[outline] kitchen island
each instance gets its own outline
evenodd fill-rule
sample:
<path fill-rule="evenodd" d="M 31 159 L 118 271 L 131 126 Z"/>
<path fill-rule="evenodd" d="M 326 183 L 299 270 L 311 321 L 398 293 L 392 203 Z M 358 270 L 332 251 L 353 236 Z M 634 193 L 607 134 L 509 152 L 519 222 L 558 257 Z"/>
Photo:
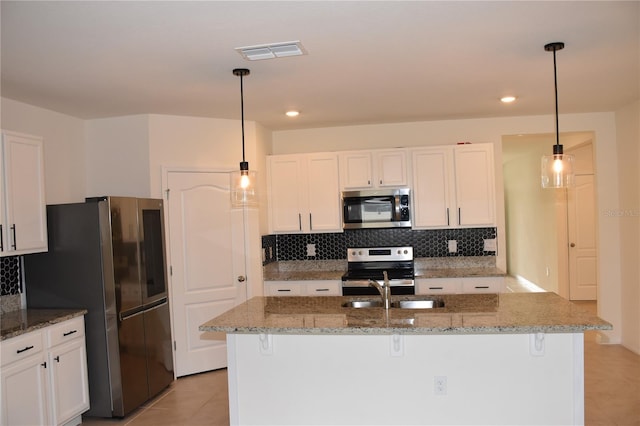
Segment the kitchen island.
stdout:
<path fill-rule="evenodd" d="M 584 391 L 583 332 L 587 330 L 608 330 L 612 325 L 552 293 L 521 293 L 515 294 L 438 295 L 435 301 L 445 306 L 430 309 L 372 308 L 343 307 L 345 303 L 355 300 L 379 300 L 375 297 L 256 297 L 202 325 L 201 332 L 227 332 L 230 417 L 233 424 L 582 424 L 584 420 Z M 394 300 L 424 298 L 420 296 L 405 296 Z"/>

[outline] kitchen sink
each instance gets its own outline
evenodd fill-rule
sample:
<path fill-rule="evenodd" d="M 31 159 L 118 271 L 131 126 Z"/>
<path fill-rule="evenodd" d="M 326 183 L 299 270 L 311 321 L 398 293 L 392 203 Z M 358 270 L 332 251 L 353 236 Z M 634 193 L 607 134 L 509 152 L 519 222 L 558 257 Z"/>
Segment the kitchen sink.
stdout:
<path fill-rule="evenodd" d="M 355 301 L 349 301 L 342 304 L 342 307 L 353 308 L 365 308 L 382 307 L 383 305 L 381 301 L 358 300 L 353 300 Z"/>
<path fill-rule="evenodd" d="M 444 307 L 444 302 L 437 300 L 401 300 L 390 303 L 392 308 L 413 309 L 428 309 Z"/>

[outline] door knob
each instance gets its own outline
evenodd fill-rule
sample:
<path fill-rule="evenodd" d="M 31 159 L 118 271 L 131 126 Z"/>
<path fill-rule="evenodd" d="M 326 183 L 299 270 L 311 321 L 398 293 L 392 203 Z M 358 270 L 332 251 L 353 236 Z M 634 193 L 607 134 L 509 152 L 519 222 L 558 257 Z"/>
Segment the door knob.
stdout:
<path fill-rule="evenodd" d="M 246 279 L 246 277 L 241 275 L 237 277 L 237 281 L 240 282 L 244 282 Z"/>
<path fill-rule="evenodd" d="M 575 247 L 575 243 L 570 243 L 570 247 Z"/>

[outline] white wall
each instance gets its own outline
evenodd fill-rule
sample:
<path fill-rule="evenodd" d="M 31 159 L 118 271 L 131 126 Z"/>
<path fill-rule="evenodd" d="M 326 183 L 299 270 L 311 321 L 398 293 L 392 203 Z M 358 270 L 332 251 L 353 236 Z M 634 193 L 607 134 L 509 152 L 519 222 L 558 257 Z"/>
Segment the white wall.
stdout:
<path fill-rule="evenodd" d="M 638 166 L 640 162 L 640 100 L 616 112 L 616 121 L 618 136 L 618 160 L 620 203 L 612 209 L 612 215 L 606 219 L 620 226 L 621 242 L 620 258 L 621 270 L 621 310 L 623 327 L 622 332 L 622 343 L 631 350 L 640 353 L 640 266 L 638 260 L 640 256 L 640 170 Z"/>
<path fill-rule="evenodd" d="M 151 196 L 149 179 L 150 173 L 148 119 L 146 115 L 135 115 L 86 121 L 86 138 L 87 192 L 88 196 L 100 196 L 104 195 L 121 196 L 146 197 Z"/>
<path fill-rule="evenodd" d="M 495 144 L 496 186 L 498 233 L 498 267 L 506 267 L 506 253 L 499 247 L 506 247 L 501 140 L 503 135 L 550 133 L 554 131 L 554 117 L 550 115 L 534 116 L 385 124 L 282 131 L 273 133 L 273 154 L 305 152 L 429 145 L 453 144 L 460 141 L 481 142 L 491 142 Z M 618 205 L 618 182 L 615 113 L 561 114 L 559 120 L 562 132 L 578 132 L 589 131 L 595 134 L 594 144 L 595 148 L 597 185 L 597 202 L 599 211 Z M 621 339 L 620 290 L 620 229 L 614 221 L 600 220 L 598 232 L 601 252 L 599 263 L 599 280 L 602 284 L 599 295 L 599 315 L 614 325 L 614 330 L 607 332 L 604 340 L 619 344 Z"/>
<path fill-rule="evenodd" d="M 84 130 L 84 121 L 80 119 L 5 98 L 1 98 L 0 128 L 43 137 L 44 141 L 45 180 L 46 202 L 50 204 L 68 203 L 83 201 L 86 193 Z"/>

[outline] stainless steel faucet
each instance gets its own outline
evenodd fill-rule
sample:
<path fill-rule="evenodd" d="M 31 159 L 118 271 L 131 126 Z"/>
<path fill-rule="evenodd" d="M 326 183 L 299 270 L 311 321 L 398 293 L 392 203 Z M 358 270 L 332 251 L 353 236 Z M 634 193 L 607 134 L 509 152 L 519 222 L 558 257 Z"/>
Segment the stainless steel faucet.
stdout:
<path fill-rule="evenodd" d="M 381 295 L 383 304 L 385 309 L 389 309 L 391 300 L 391 290 L 389 281 L 387 271 L 383 271 L 383 284 L 381 285 L 378 281 L 371 279 L 369 280 L 369 284 L 377 289 Z"/>

